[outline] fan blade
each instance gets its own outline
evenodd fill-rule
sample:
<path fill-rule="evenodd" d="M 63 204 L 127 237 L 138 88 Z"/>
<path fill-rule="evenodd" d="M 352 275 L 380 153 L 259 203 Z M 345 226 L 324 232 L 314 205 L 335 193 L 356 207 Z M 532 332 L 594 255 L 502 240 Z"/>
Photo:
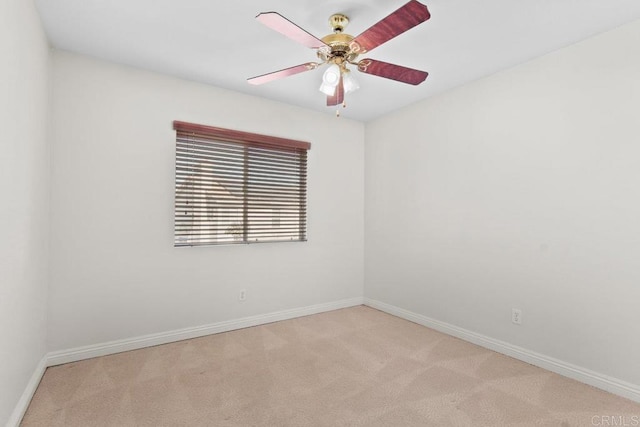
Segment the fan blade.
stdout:
<path fill-rule="evenodd" d="M 406 4 L 359 35 L 351 41 L 350 46 L 353 51 L 360 54 L 367 52 L 399 35 L 430 18 L 430 14 L 426 6 L 415 0 L 411 0 Z"/>
<path fill-rule="evenodd" d="M 370 59 L 363 59 L 358 64 L 358 70 L 365 73 L 390 79 L 409 84 L 416 85 L 420 84 L 427 78 L 428 74 L 427 72 L 413 69 L 397 65 Z"/>
<path fill-rule="evenodd" d="M 264 12 L 256 16 L 256 19 L 268 27 L 305 46 L 312 48 L 319 48 L 328 45 L 284 17 L 276 12 Z"/>
<path fill-rule="evenodd" d="M 259 85 L 278 79 L 286 77 L 307 71 L 317 68 L 318 64 L 313 62 L 302 64 L 292 67 L 288 68 L 278 71 L 254 77 L 247 79 L 248 83 L 255 85 Z"/>
<path fill-rule="evenodd" d="M 333 96 L 327 96 L 327 106 L 333 106 L 341 104 L 344 102 L 344 88 L 342 76 L 341 76 L 338 84 L 336 88 L 335 92 Z"/>

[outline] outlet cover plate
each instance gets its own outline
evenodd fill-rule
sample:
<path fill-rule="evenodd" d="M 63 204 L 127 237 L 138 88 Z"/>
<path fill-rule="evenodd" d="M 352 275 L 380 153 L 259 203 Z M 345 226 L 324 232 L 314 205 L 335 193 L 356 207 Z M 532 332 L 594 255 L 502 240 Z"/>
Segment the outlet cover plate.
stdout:
<path fill-rule="evenodd" d="M 512 321 L 514 324 L 521 325 L 522 323 L 522 311 L 519 309 L 513 308 L 512 311 Z"/>

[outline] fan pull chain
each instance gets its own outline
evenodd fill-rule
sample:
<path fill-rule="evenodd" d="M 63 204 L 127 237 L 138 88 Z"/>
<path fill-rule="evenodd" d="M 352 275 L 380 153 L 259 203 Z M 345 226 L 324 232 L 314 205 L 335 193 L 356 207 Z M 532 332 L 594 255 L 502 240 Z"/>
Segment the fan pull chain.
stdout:
<path fill-rule="evenodd" d="M 338 109 L 336 111 L 336 117 L 340 117 L 340 110 L 338 106 Z M 342 107 L 345 108 L 346 108 L 346 100 L 343 100 Z"/>

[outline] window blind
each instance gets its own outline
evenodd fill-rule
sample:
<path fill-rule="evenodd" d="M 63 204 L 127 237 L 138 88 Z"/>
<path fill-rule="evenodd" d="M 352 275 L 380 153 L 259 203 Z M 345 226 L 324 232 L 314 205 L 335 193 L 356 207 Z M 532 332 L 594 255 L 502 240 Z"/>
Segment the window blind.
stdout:
<path fill-rule="evenodd" d="M 293 241 L 306 241 L 307 185 L 307 152 L 310 148 L 310 143 L 201 125 L 175 121 L 173 126 L 176 131 L 175 196 L 175 246 L 188 246 Z"/>

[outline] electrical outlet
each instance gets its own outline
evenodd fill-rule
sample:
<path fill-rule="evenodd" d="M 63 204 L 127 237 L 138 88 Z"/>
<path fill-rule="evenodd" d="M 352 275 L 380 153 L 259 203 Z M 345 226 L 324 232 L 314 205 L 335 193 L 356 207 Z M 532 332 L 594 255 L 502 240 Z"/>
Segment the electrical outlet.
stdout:
<path fill-rule="evenodd" d="M 522 311 L 519 309 L 512 308 L 512 321 L 514 324 L 521 325 L 522 323 Z"/>
<path fill-rule="evenodd" d="M 239 293 L 239 301 L 245 301 L 246 299 L 246 290 L 242 289 Z"/>

